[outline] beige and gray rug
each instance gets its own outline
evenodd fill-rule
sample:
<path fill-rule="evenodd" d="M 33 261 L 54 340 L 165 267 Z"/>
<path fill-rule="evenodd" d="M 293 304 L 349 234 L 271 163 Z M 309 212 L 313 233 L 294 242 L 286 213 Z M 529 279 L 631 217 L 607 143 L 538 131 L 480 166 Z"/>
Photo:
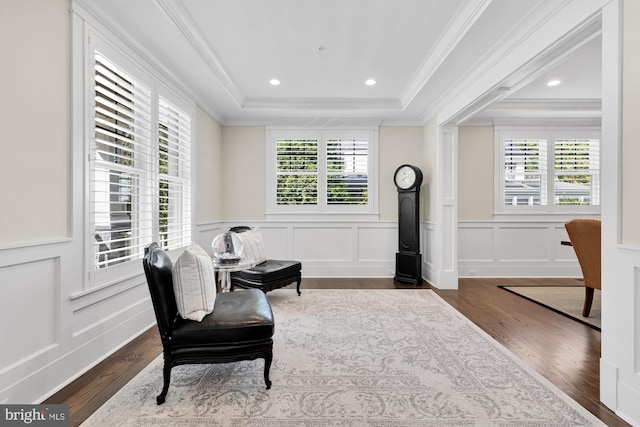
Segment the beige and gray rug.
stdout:
<path fill-rule="evenodd" d="M 540 286 L 500 286 L 501 288 L 532 301 L 595 329 L 601 330 L 601 290 L 595 290 L 591 310 L 588 317 L 582 316 L 583 307 L 585 298 L 585 286 L 564 286 L 542 285 Z"/>
<path fill-rule="evenodd" d="M 604 424 L 509 352 L 430 290 L 305 290 L 299 298 L 293 290 L 285 289 L 269 293 L 276 321 L 274 360 L 271 371 L 272 389 L 265 390 L 262 376 L 263 360 L 227 364 L 174 367 L 166 403 L 159 406 L 154 401 L 162 386 L 162 359 L 158 358 L 86 421 L 82 426 L 257 426 L 264 427 L 321 426 L 383 426 L 388 427 L 449 426 L 592 426 Z"/>

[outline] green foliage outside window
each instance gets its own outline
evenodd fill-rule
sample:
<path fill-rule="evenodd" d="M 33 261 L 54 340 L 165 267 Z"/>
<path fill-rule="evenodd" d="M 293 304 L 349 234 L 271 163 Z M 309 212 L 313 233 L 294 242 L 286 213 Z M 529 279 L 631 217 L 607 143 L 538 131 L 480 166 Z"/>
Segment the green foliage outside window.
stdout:
<path fill-rule="evenodd" d="M 318 142 L 314 140 L 277 140 L 277 205 L 317 205 L 318 189 Z"/>
<path fill-rule="evenodd" d="M 161 178 L 159 181 L 159 229 L 160 243 L 161 247 L 165 247 L 168 239 L 169 227 L 168 215 L 169 205 L 169 181 Z M 169 140 L 168 127 L 160 122 L 159 127 L 158 153 L 159 151 L 159 172 L 160 176 L 169 174 L 169 155 L 168 138 Z"/>

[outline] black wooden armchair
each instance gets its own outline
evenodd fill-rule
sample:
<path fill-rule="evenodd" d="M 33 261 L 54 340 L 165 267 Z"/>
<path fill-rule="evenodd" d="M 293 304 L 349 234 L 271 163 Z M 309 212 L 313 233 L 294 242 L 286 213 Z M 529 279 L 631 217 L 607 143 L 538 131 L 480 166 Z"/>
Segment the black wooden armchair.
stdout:
<path fill-rule="evenodd" d="M 163 404 L 169 387 L 171 369 L 175 366 L 186 364 L 224 363 L 261 358 L 265 359 L 264 376 L 266 388 L 270 388 L 269 372 L 272 359 L 274 324 L 271 307 L 264 293 L 257 290 L 223 293 L 216 296 L 213 312 L 205 316 L 201 322 L 183 319 L 178 312 L 173 286 L 172 263 L 168 255 L 155 242 L 145 248 L 143 263 L 163 347 L 164 361 L 164 385 L 161 393 L 157 398 L 157 404 Z"/>
<path fill-rule="evenodd" d="M 296 282 L 296 291 L 300 296 L 301 274 L 302 265 L 300 261 L 267 259 L 260 233 L 247 226 L 236 226 L 229 230 L 238 234 L 244 245 L 244 250 L 247 255 L 257 260 L 258 264 L 249 269 L 230 273 L 231 291 L 236 287 L 245 288 L 252 288 L 259 289 L 266 293 L 275 289 L 281 288 Z M 253 236 L 249 240 L 246 236 L 253 232 Z"/>

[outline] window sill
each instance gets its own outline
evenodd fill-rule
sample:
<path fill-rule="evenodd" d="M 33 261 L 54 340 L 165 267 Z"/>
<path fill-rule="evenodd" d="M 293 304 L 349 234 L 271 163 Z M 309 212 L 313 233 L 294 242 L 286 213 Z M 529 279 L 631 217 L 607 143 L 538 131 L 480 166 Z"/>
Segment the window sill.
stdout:
<path fill-rule="evenodd" d="M 267 213 L 264 218 L 268 221 L 311 222 L 373 222 L 379 220 L 379 213 L 329 213 L 307 212 L 299 212 L 295 213 Z"/>
<path fill-rule="evenodd" d="M 574 211 L 552 212 L 498 212 L 493 214 L 494 220 L 501 221 L 513 221 L 560 222 L 565 222 L 574 218 L 588 218 L 599 219 L 601 215 L 599 211 L 584 211 L 576 210 Z"/>

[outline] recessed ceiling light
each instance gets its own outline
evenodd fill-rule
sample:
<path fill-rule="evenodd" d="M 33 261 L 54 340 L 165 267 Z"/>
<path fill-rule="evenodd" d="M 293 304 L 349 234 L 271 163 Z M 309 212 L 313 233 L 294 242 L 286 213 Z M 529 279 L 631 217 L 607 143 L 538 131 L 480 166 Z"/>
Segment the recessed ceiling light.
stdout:
<path fill-rule="evenodd" d="M 556 86 L 560 84 L 562 82 L 559 80 L 552 80 L 547 83 L 547 86 Z"/>
<path fill-rule="evenodd" d="M 372 86 L 376 84 L 376 80 L 372 79 L 369 79 L 365 81 L 365 84 L 369 86 Z"/>
<path fill-rule="evenodd" d="M 268 82 L 272 85 L 275 86 L 280 85 L 280 81 L 277 79 L 272 79 Z"/>

